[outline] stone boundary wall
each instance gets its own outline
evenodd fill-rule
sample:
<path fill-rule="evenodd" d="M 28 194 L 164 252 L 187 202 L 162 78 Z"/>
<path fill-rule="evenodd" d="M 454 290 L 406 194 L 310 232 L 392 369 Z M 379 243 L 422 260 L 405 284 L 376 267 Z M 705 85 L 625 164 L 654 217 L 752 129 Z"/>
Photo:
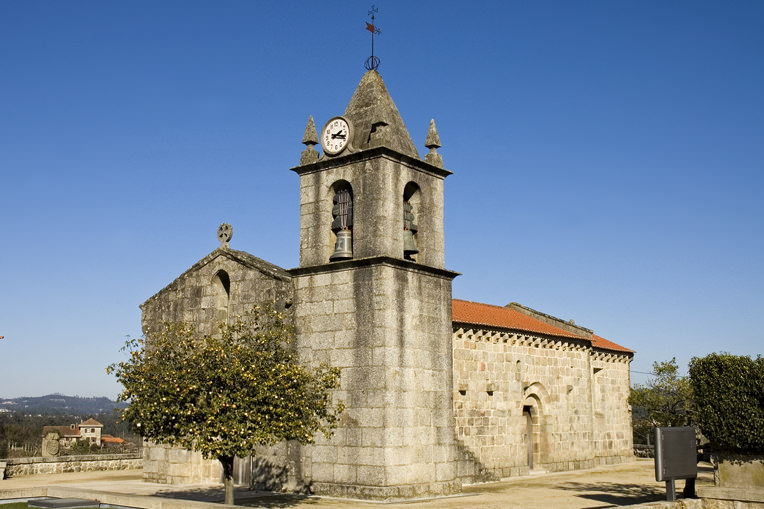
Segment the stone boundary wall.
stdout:
<path fill-rule="evenodd" d="M 143 481 L 148 482 L 179 485 L 188 484 L 207 484 L 219 482 L 221 478 L 221 469 L 219 460 L 204 459 L 201 453 L 167 445 L 148 442 L 143 449 Z"/>
<path fill-rule="evenodd" d="M 28 475 L 57 473 L 138 469 L 142 469 L 142 456 L 141 452 L 125 454 L 82 455 L 74 456 L 48 457 L 15 458 L 6 459 L 5 477 L 15 477 Z"/>

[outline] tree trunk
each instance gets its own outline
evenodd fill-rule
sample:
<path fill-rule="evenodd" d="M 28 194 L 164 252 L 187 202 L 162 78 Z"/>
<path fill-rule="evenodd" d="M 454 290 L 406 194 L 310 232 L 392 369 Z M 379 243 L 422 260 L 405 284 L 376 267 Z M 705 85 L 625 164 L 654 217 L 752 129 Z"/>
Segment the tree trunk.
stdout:
<path fill-rule="evenodd" d="M 223 477 L 225 492 L 224 504 L 235 504 L 234 497 L 233 471 L 234 463 L 234 457 L 229 456 L 218 457 L 223 469 Z"/>

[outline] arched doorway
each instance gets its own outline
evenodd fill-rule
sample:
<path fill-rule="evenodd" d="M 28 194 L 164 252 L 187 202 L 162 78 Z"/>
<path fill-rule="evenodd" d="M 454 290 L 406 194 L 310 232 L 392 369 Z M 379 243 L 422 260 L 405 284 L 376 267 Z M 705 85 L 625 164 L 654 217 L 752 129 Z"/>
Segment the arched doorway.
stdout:
<path fill-rule="evenodd" d="M 527 455 L 525 461 L 530 471 L 541 469 L 546 461 L 545 454 L 548 437 L 544 436 L 543 409 L 544 402 L 549 401 L 548 393 L 542 383 L 536 382 L 526 387 L 523 392 L 522 415 L 521 424 L 522 428 L 523 450 Z"/>
<path fill-rule="evenodd" d="M 533 456 L 534 454 L 534 444 L 533 421 L 531 410 L 531 406 L 523 406 L 523 421 L 524 426 L 523 431 L 523 441 L 526 452 L 526 463 L 529 469 L 532 470 L 534 466 Z"/>

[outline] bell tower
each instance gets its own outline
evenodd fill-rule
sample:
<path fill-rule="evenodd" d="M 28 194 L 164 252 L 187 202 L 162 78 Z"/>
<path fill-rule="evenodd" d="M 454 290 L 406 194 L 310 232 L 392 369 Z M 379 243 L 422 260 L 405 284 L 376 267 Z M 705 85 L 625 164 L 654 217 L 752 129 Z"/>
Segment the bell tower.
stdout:
<path fill-rule="evenodd" d="M 364 74 L 343 115 L 330 119 L 319 134 L 311 117 L 306 128 L 300 165 L 292 169 L 300 178 L 300 267 L 291 270 L 295 289 L 294 310 L 298 347 L 306 363 L 326 363 L 341 369 L 341 386 L 333 395 L 347 406 L 333 438 L 318 437 L 315 445 L 303 449 L 302 475 L 316 493 L 360 498 L 389 499 L 451 494 L 459 491 L 452 400 L 451 283 L 457 273 L 444 269 L 443 184 L 450 172 L 443 167 L 435 124 L 431 121 L 425 145 L 431 150 L 422 161 L 380 75 L 373 69 Z M 323 155 L 314 150 L 320 139 Z"/>

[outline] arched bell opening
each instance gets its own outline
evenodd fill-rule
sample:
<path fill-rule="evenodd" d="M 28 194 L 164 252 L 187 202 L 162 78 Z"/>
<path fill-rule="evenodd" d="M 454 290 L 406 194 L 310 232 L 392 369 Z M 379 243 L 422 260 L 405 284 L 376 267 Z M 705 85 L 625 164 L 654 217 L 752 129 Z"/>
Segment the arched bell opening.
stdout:
<path fill-rule="evenodd" d="M 352 259 L 353 257 L 353 245 L 352 241 L 353 219 L 353 193 L 352 188 L 348 182 L 343 179 L 334 183 L 332 186 L 333 195 L 331 232 L 334 236 L 335 248 L 333 253 L 330 258 L 331 262 Z"/>
<path fill-rule="evenodd" d="M 229 318 L 230 298 L 231 287 L 230 278 L 227 272 L 221 269 L 216 272 L 211 281 L 215 299 L 214 298 L 216 313 L 216 317 L 218 321 L 223 321 L 227 323 Z"/>
<path fill-rule="evenodd" d="M 404 187 L 403 198 L 403 228 L 402 232 L 403 238 L 403 257 L 407 260 L 416 261 L 416 255 L 420 252 L 417 246 L 417 241 L 419 230 L 417 223 L 417 214 L 421 214 L 421 194 L 419 186 L 415 182 L 410 182 Z"/>

